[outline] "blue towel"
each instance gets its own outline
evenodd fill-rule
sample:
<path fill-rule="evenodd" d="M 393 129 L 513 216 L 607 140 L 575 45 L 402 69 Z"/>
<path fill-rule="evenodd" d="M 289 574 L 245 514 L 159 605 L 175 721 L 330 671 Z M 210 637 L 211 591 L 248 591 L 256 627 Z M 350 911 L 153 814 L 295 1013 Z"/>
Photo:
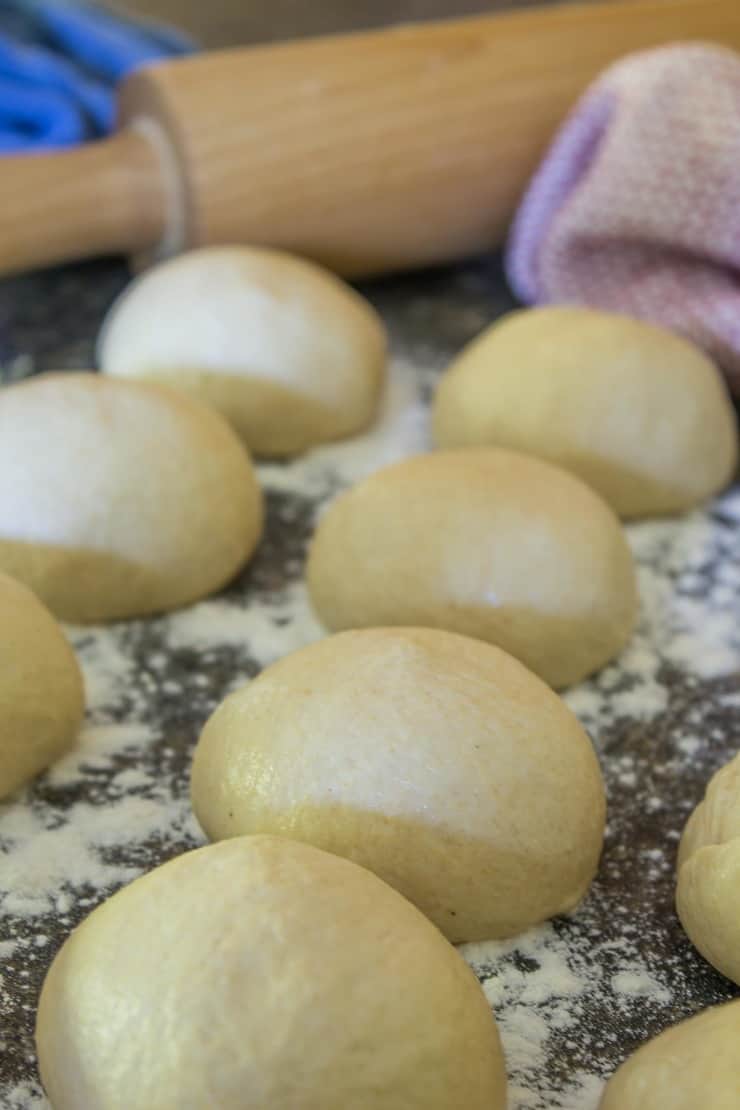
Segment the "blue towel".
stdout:
<path fill-rule="evenodd" d="M 195 46 L 185 35 L 161 26 L 134 22 L 91 4 L 57 0 L 0 0 L 0 153 L 43 150 L 68 146 L 108 133 L 114 125 L 116 84 L 137 67 L 164 57 L 189 53 Z"/>

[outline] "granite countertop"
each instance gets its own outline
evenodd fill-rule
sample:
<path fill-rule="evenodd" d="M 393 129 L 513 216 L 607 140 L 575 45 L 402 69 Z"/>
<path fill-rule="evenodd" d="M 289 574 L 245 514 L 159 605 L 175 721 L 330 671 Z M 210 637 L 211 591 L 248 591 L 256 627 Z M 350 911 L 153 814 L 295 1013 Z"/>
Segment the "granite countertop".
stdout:
<path fill-rule="evenodd" d="M 358 439 L 320 450 L 294 462 L 259 467 L 268 502 L 267 534 L 252 565 L 224 595 L 177 614 L 98 629 L 68 629 L 85 671 L 90 711 L 79 749 L 0 811 L 0 1043 L 0 1106 L 11 1108 L 43 1106 L 34 1063 L 32 1033 L 37 993 L 52 956 L 72 927 L 109 893 L 137 874 L 203 840 L 187 805 L 189 760 L 201 725 L 222 696 L 273 659 L 322 634 L 311 615 L 302 581 L 303 557 L 316 513 L 338 489 L 386 462 L 427 447 L 427 407 L 435 379 L 451 355 L 487 323 L 512 306 L 498 257 L 490 257 L 453 268 L 372 283 L 364 289 L 388 322 L 394 355 L 385 410 L 377 427 Z M 673 912 L 673 871 L 678 834 L 711 773 L 740 747 L 740 491 L 738 487 L 687 517 L 631 525 L 627 531 L 639 568 L 643 615 L 634 641 L 619 660 L 566 695 L 594 739 L 608 783 L 610 814 L 605 852 L 598 879 L 581 910 L 514 941 L 468 946 L 462 950 L 478 973 L 500 1021 L 511 1077 L 510 1110 L 595 1110 L 602 1081 L 638 1043 L 679 1019 L 737 993 L 692 950 Z M 0 283 L 0 363 L 6 380 L 39 371 L 91 365 L 94 336 L 105 309 L 127 279 L 123 265 L 105 261 Z"/>

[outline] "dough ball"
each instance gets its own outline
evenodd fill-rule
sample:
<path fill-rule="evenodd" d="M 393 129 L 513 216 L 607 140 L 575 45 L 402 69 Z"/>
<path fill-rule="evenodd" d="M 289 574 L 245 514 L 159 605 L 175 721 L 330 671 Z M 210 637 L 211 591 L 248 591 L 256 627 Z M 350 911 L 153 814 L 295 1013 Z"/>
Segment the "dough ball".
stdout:
<path fill-rule="evenodd" d="M 695 809 L 686 826 L 680 845 L 676 899 L 678 915 L 690 939 L 705 958 L 718 970 L 736 983 L 740 985 L 740 754 L 713 776 L 707 788 L 704 800 Z"/>
<path fill-rule="evenodd" d="M 607 1085 L 599 1110 L 737 1110 L 740 1084 L 740 999 L 705 1011 L 669 1029 L 644 1045 L 620 1067 Z"/>
<path fill-rule="evenodd" d="M 413 902 L 454 942 L 509 936 L 573 906 L 582 898 L 597 868 L 604 833 L 605 801 L 599 766 L 588 738 L 572 713 L 550 689 L 515 660 L 490 644 L 431 629 L 374 629 L 338 634 L 284 658 L 227 699 L 207 723 L 196 750 L 192 783 L 193 809 L 207 833 L 213 840 L 249 833 L 273 833 L 306 841 L 369 868 Z"/>
<path fill-rule="evenodd" d="M 64 944 L 45 981 L 38 1012 L 37 1043 L 41 1079 L 56 1110 L 295 1110 L 505 1110 L 504 1065 L 495 1022 L 473 973 L 441 935 L 417 910 L 368 871 L 309 846 L 278 838 L 247 836 L 185 854 L 131 884 L 94 911 Z"/>
<path fill-rule="evenodd" d="M 247 453 L 226 423 L 203 405 L 166 388 L 114 381 L 89 373 L 53 373 L 0 389 L 0 568 L 26 583 L 59 618 L 75 622 L 105 621 L 167 610 L 193 601 L 224 586 L 247 560 L 260 536 L 262 517 L 261 497 Z"/>
<path fill-rule="evenodd" d="M 636 583 L 631 555 L 616 517 L 594 492 L 566 472 L 530 457 L 504 450 L 482 449 L 419 456 L 381 470 L 336 500 L 320 522 L 310 550 L 307 572 L 310 595 L 318 615 L 330 630 L 384 625 L 433 626 L 496 643 L 557 688 L 573 683 L 601 667 L 619 652 L 630 636 L 636 617 Z"/>
<path fill-rule="evenodd" d="M 76 657 L 55 620 L 36 597 L 21 584 L 0 573 L 0 798 L 5 797 L 37 774 L 72 745 L 82 720 L 84 709 L 83 681 Z"/>
<path fill-rule="evenodd" d="M 568 469 L 592 486 L 621 516 L 636 517 L 681 511 L 719 491 L 731 478 L 737 462 L 737 431 L 734 413 L 721 375 L 707 356 L 682 337 L 628 317 L 584 308 L 551 307 L 515 312 L 485 331 L 464 350 L 441 380 L 434 405 L 434 435 L 441 447 L 494 445 L 526 451 Z"/>
<path fill-rule="evenodd" d="M 112 308 L 104 324 L 98 347 L 99 362 L 105 374 L 175 385 L 214 407 L 229 421 L 257 455 L 282 456 L 359 432 L 373 420 L 383 380 L 386 350 L 385 329 L 371 305 L 334 275 L 310 262 L 275 250 L 223 246 L 199 249 L 162 263 L 133 282 Z"/>

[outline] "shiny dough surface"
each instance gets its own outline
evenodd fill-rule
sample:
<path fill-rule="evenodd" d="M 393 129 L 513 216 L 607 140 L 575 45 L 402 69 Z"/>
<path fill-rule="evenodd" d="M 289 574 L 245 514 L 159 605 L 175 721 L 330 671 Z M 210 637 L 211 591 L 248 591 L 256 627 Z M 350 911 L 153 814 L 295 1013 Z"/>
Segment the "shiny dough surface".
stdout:
<path fill-rule="evenodd" d="M 271 837 L 243 837 L 184 854 L 132 883 L 95 910 L 72 934 L 56 958 L 44 984 L 37 1022 L 38 1055 L 43 1082 L 55 1110 L 346 1110 L 505 1110 L 505 1068 L 494 1018 L 473 973 L 443 937 L 412 905 L 366 870 L 306 845 Z"/>
<path fill-rule="evenodd" d="M 740 999 L 701 1012 L 696 1016 L 669 1029 L 645 1044 L 620 1067 L 607 1085 L 599 1110 L 737 1110 L 740 1097 Z"/>
<path fill-rule="evenodd" d="M 38 773 L 72 746 L 83 717 L 84 707 L 83 679 L 75 656 L 57 622 L 33 593 L 20 583 L 0 572 L 0 798 L 5 797 Z"/>
<path fill-rule="evenodd" d="M 309 551 L 307 578 L 311 599 L 318 616 L 329 630 L 389 625 L 432 626 L 482 639 L 502 647 L 555 687 L 566 687 L 600 668 L 623 648 L 632 631 L 638 610 L 633 559 L 619 523 L 610 508 L 585 484 L 561 469 L 517 452 L 482 448 L 419 455 L 379 471 L 339 497 L 321 519 Z"/>
<path fill-rule="evenodd" d="M 463 350 L 440 380 L 432 413 L 435 439 L 441 447 L 493 445 L 521 450 L 563 466 L 591 485 L 623 517 L 638 517 L 683 511 L 714 494 L 730 481 L 738 461 L 736 418 L 722 376 L 710 359 L 690 342 L 666 330 L 623 316 L 586 308 L 556 306 L 513 312 L 486 330 Z"/>
<path fill-rule="evenodd" d="M 454 942 L 506 937 L 576 905 L 596 872 L 604 833 L 605 801 L 600 769 L 587 734 L 561 699 L 517 661 L 492 645 L 437 630 L 390 628 L 340 633 L 281 659 L 222 703 L 205 727 L 194 756 L 192 795 L 195 813 L 213 840 L 245 833 L 274 833 L 306 841 L 368 867 L 408 897 Z"/>
<path fill-rule="evenodd" d="M 724 975 L 740 986 L 740 754 L 716 773 L 708 784 L 705 796 L 689 818 L 681 840 L 678 861 L 676 900 L 678 915 L 689 937 L 705 958 Z"/>
<path fill-rule="evenodd" d="M 113 306 L 104 323 L 98 343 L 98 358 L 103 371 L 112 376 L 164 383 L 182 390 L 217 409 L 234 427 L 255 455 L 288 456 L 314 445 L 358 433 L 373 420 L 384 379 L 386 339 L 383 323 L 369 302 L 334 275 L 315 264 L 280 251 L 251 247 L 219 246 L 194 250 L 157 266 L 134 281 Z"/>
<path fill-rule="evenodd" d="M 91 373 L 46 374 L 0 390 L 0 568 L 25 582 L 59 618 L 76 623 L 96 622 L 160 612 L 187 604 L 224 586 L 248 560 L 262 532 L 262 498 L 248 454 L 225 421 L 205 406 L 164 387 L 116 381 Z"/>

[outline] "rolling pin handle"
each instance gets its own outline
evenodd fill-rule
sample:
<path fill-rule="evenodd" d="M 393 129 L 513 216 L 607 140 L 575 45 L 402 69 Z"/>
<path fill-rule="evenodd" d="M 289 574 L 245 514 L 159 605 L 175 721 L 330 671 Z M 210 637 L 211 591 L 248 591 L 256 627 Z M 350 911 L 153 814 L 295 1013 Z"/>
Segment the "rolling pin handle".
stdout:
<path fill-rule="evenodd" d="M 150 251 L 163 242 L 168 226 L 168 184 L 163 170 L 162 151 L 144 128 L 135 127 L 118 132 L 113 137 L 68 150 L 39 154 L 4 156 L 0 161 L 0 271 L 9 273 L 66 262 L 75 259 L 109 254 Z"/>

